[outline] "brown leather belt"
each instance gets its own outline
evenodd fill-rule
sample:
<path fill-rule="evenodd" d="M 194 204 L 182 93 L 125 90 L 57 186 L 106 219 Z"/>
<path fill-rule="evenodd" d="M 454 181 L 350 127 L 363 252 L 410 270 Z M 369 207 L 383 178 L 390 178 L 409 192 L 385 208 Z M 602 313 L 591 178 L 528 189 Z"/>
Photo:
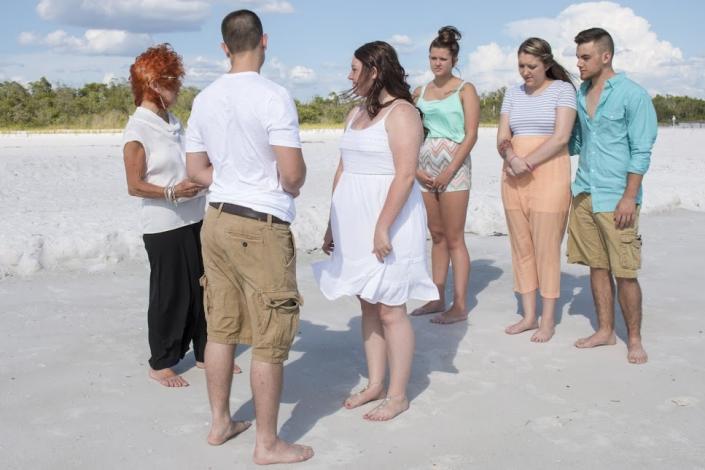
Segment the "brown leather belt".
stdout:
<path fill-rule="evenodd" d="M 247 207 L 229 203 L 211 202 L 208 204 L 214 208 L 226 213 L 266 222 L 270 217 L 273 224 L 274 223 L 288 225 L 290 225 L 290 223 L 270 214 L 257 211 Z"/>

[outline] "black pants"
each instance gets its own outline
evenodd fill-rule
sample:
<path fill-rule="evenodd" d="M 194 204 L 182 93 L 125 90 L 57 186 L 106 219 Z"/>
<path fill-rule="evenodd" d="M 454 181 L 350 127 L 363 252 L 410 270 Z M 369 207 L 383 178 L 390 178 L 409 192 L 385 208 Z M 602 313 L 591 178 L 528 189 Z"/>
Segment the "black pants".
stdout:
<path fill-rule="evenodd" d="M 192 341 L 196 361 L 203 362 L 206 339 L 206 324 L 203 306 L 203 292 L 198 280 L 203 274 L 203 264 L 201 251 L 200 232 L 202 222 L 165 232 L 142 235 L 151 267 L 148 315 L 148 335 L 151 354 L 149 365 L 156 370 L 172 367 L 185 356 Z"/>

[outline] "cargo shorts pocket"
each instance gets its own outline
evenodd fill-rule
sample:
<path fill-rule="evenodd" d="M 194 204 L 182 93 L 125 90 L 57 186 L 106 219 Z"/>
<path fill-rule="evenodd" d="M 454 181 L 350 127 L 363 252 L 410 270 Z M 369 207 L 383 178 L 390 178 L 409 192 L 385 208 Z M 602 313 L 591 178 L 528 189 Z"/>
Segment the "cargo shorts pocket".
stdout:
<path fill-rule="evenodd" d="M 297 291 L 279 291 L 277 292 L 262 292 L 263 314 L 260 319 L 259 326 L 260 333 L 266 342 L 277 348 L 286 348 L 290 347 L 298 330 L 300 307 L 303 303 L 302 299 Z"/>
<path fill-rule="evenodd" d="M 641 268 L 641 251 L 642 243 L 641 236 L 636 234 L 635 232 L 629 232 L 620 234 L 620 264 L 623 269 L 633 270 L 637 270 Z"/>

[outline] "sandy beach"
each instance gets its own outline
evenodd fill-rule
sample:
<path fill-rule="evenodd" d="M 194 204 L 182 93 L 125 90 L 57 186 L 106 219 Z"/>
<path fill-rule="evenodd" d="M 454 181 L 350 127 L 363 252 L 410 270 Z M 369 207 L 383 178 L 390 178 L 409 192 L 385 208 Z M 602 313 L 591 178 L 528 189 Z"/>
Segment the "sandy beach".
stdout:
<path fill-rule="evenodd" d="M 564 266 L 558 332 L 549 344 L 531 344 L 528 334 L 512 337 L 503 334 L 503 327 L 517 318 L 517 303 L 512 290 L 506 237 L 467 237 L 473 256 L 470 322 L 446 327 L 431 325 L 426 317 L 413 319 L 418 344 L 410 386 L 411 410 L 387 424 L 365 422 L 361 417 L 366 407 L 351 412 L 339 406 L 348 391 L 364 383 L 364 363 L 359 334 L 359 313 L 355 300 L 345 299 L 331 303 L 324 299 L 311 279 L 308 263 L 315 257 L 305 254 L 299 261 L 300 288 L 306 300 L 299 334 L 285 369 L 286 382 L 280 416 L 282 436 L 315 446 L 317 456 L 299 467 L 315 469 L 342 468 L 445 469 L 484 468 L 705 468 L 705 365 L 705 322 L 702 316 L 704 301 L 701 270 L 705 260 L 701 241 L 705 235 L 705 215 L 684 211 L 643 217 L 646 263 L 642 277 L 645 299 L 644 339 L 651 361 L 642 367 L 627 364 L 623 324 L 619 321 L 617 346 L 581 351 L 571 345 L 576 338 L 591 333 L 595 322 L 586 270 L 578 266 Z M 147 379 L 146 305 L 148 272 L 142 263 L 124 263 L 99 272 L 46 272 L 29 279 L 7 279 L 0 284 L 0 322 L 2 329 L 0 380 L 0 449 L 4 468 L 213 468 L 250 468 L 254 437 L 253 430 L 216 449 L 205 444 L 209 415 L 204 377 L 189 354 L 180 367 L 191 386 L 184 389 L 166 389 Z M 231 405 L 237 418 L 253 419 L 247 375 L 235 377 Z M 247 374 L 251 354 L 243 347 L 237 358 Z"/>
<path fill-rule="evenodd" d="M 323 469 L 563 469 L 700 469 L 705 468 L 705 295 L 702 268 L 705 264 L 705 193 L 700 182 L 704 160 L 686 149 L 702 148 L 705 134 L 668 129 L 659 138 L 647 184 L 641 227 L 644 243 L 644 268 L 640 276 L 644 293 L 644 343 L 651 359 L 643 367 L 627 364 L 624 325 L 618 312 L 618 345 L 578 351 L 572 342 L 591 333 L 596 324 L 586 268 L 564 264 L 557 333 L 547 345 L 530 343 L 530 333 L 512 337 L 502 333 L 505 326 L 518 318 L 517 300 L 512 291 L 510 252 L 498 206 L 496 157 L 491 154 L 493 130 L 482 130 L 474 162 L 473 192 L 467 239 L 473 261 L 470 288 L 470 320 L 463 324 L 436 327 L 423 317 L 412 320 L 418 339 L 410 387 L 411 409 L 390 423 L 370 423 L 360 417 L 368 407 L 350 411 L 340 405 L 347 392 L 366 383 L 358 304 L 352 299 L 326 302 L 313 281 L 309 264 L 324 255 L 314 249 L 326 219 L 331 175 L 336 163 L 336 133 L 306 134 L 304 150 L 309 167 L 309 189 L 297 203 L 299 247 L 298 276 L 305 302 L 300 331 L 286 366 L 280 421 L 282 437 L 314 446 L 317 455 L 311 461 L 290 468 Z M 0 208 L 6 225 L 0 236 L 0 355 L 0 467 L 10 469 L 162 469 L 252 469 L 253 429 L 216 449 L 205 442 L 210 417 L 203 371 L 196 368 L 190 352 L 179 367 L 191 387 L 169 390 L 146 378 L 148 351 L 146 324 L 148 272 L 136 224 L 135 203 L 125 193 L 117 136 L 2 137 L 0 167 L 6 186 L 0 192 Z M 253 419 L 248 379 L 250 351 L 243 347 L 236 358 L 246 373 L 234 378 L 231 407 L 237 419 Z"/>

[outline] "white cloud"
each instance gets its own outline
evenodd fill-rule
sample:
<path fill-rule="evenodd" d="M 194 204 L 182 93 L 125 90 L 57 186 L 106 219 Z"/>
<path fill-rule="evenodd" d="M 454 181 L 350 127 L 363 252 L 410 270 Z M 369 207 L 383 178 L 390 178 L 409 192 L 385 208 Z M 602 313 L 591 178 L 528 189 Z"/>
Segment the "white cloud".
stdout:
<path fill-rule="evenodd" d="M 314 69 L 302 65 L 288 66 L 276 57 L 274 57 L 266 61 L 262 69 L 262 75 L 276 82 L 289 89 L 297 89 L 306 88 L 319 82 L 318 76 Z M 229 70 L 230 64 L 229 59 L 220 59 L 216 60 L 199 56 L 193 59 L 187 59 L 185 62 L 186 76 L 186 82 L 201 87 L 205 86 Z"/>
<path fill-rule="evenodd" d="M 394 47 L 399 54 L 406 54 L 410 53 L 415 52 L 419 49 L 419 44 L 413 40 L 410 36 L 403 34 L 394 34 L 386 41 Z"/>
<path fill-rule="evenodd" d="M 289 78 L 293 83 L 298 84 L 310 84 L 315 82 L 317 78 L 314 70 L 300 65 L 295 65 L 289 72 Z"/>
<path fill-rule="evenodd" d="M 277 57 L 273 57 L 265 63 L 262 69 L 262 74 L 266 77 L 278 83 L 287 88 L 292 89 L 311 86 L 318 83 L 318 77 L 314 69 L 301 65 L 289 66 L 285 64 Z"/>
<path fill-rule="evenodd" d="M 390 44 L 396 47 L 405 46 L 413 46 L 413 40 L 407 35 L 398 34 L 394 34 L 389 40 Z"/>
<path fill-rule="evenodd" d="M 259 12 L 265 13 L 284 14 L 290 14 L 294 12 L 294 7 L 289 1 L 281 0 L 241 0 L 234 3 L 236 4 L 240 4 L 240 6 L 249 7 Z"/>
<path fill-rule="evenodd" d="M 289 14 L 294 12 L 294 9 L 290 2 L 284 1 L 276 1 L 274 2 L 267 2 L 261 7 L 261 11 L 266 13 L 270 13 Z"/>
<path fill-rule="evenodd" d="M 432 72 L 428 69 L 422 71 L 410 71 L 409 73 L 408 82 L 411 86 L 413 92 L 413 89 L 419 86 L 422 86 L 433 80 L 434 76 Z"/>
<path fill-rule="evenodd" d="M 488 91 L 521 81 L 516 68 L 516 50 L 521 41 L 532 36 L 542 37 L 552 45 L 554 56 L 571 73 L 576 72 L 574 36 L 580 31 L 592 27 L 602 27 L 612 34 L 616 47 L 614 65 L 616 70 L 625 72 L 653 93 L 690 94 L 705 95 L 701 85 L 705 75 L 702 59 L 684 58 L 681 50 L 667 41 L 658 38 L 646 19 L 637 15 L 631 8 L 624 7 L 616 3 L 603 1 L 570 5 L 554 17 L 531 18 L 508 23 L 505 27 L 505 33 L 514 40 L 513 46 L 503 46 L 493 43 L 480 46 L 468 55 L 469 62 L 464 75 L 477 84 L 480 91 Z"/>
<path fill-rule="evenodd" d="M 116 29 L 134 32 L 146 32 L 189 31 L 196 30 L 210 14 L 210 8 L 212 1 L 200 0 L 171 0 L 167 1 L 155 0 L 40 0 L 36 8 L 37 12 L 42 19 L 68 25 L 99 29 Z"/>
<path fill-rule="evenodd" d="M 503 47 L 493 42 L 491 43 L 479 46 L 472 52 L 468 54 L 468 64 L 465 68 L 463 74 L 464 78 L 473 82 L 479 91 L 492 91 L 503 86 L 508 86 L 516 82 L 520 79 L 517 72 L 516 65 L 516 52 L 513 48 Z"/>
<path fill-rule="evenodd" d="M 34 33 L 30 32 L 21 32 L 19 36 L 18 37 L 18 43 L 22 45 L 31 45 L 37 43 L 39 40 L 38 36 Z"/>
<path fill-rule="evenodd" d="M 31 32 L 24 32 L 19 35 L 18 40 L 22 45 L 39 45 L 46 46 L 56 51 L 66 53 L 74 53 L 90 55 L 106 55 L 129 56 L 135 55 L 153 44 L 151 36 L 147 34 L 125 32 L 127 31 L 88 29 L 82 37 L 73 36 L 62 30 L 52 32 L 43 37 Z"/>
<path fill-rule="evenodd" d="M 208 84 L 229 70 L 230 64 L 228 59 L 214 60 L 199 56 L 191 60 L 185 60 L 185 80 L 187 84 L 191 84 L 202 87 Z"/>
<path fill-rule="evenodd" d="M 103 84 L 109 85 L 113 82 L 118 80 L 118 79 L 115 74 L 116 73 L 110 72 L 104 74 L 102 81 Z"/>

